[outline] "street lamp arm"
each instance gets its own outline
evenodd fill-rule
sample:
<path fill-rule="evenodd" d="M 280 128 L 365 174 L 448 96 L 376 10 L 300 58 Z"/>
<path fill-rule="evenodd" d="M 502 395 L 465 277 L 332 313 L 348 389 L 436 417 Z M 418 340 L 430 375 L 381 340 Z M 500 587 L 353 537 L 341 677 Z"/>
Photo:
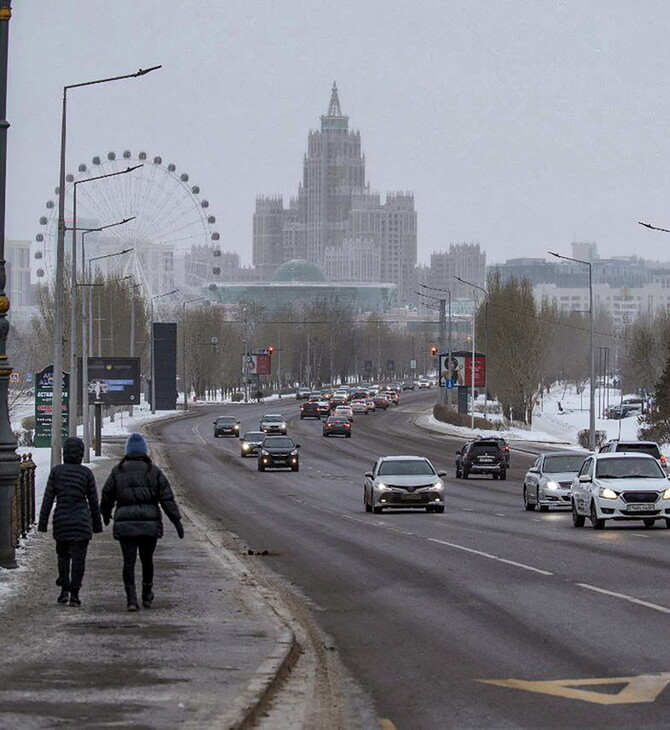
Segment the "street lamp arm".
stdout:
<path fill-rule="evenodd" d="M 111 77 L 73 84 L 64 86 L 64 93 L 71 89 L 90 86 L 113 81 L 139 77 L 147 74 L 155 70 L 162 68 L 162 64 L 144 69 L 139 69 L 137 72 Z"/>
<path fill-rule="evenodd" d="M 662 232 L 666 232 L 670 233 L 670 230 L 665 228 L 657 227 L 648 223 L 638 221 L 638 224 L 643 226 L 649 229 L 658 231 Z"/>

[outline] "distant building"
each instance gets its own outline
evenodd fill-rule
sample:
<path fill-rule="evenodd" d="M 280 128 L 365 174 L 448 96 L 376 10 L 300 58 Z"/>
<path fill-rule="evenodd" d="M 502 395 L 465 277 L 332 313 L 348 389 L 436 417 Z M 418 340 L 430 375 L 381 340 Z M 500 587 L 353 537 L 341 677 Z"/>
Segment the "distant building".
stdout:
<path fill-rule="evenodd" d="M 571 243 L 572 253 L 572 258 L 578 259 L 584 261 L 592 262 L 598 259 L 597 245 L 596 242 L 579 242 L 575 241 Z"/>
<path fill-rule="evenodd" d="M 431 255 L 428 282 L 429 286 L 439 289 L 445 289 L 451 292 L 452 300 L 461 298 L 468 299 L 473 298 L 473 287 L 463 284 L 453 277 L 457 276 L 478 286 L 485 287 L 486 283 L 486 254 L 481 249 L 478 243 L 462 243 L 458 244 L 451 244 L 447 252 L 436 252 Z"/>
<path fill-rule="evenodd" d="M 6 288 L 6 293 L 10 301 L 9 319 L 12 324 L 27 324 L 36 312 L 36 286 L 31 283 L 31 241 L 14 241 L 8 240 L 5 244 L 6 272 L 7 277 Z"/>
<path fill-rule="evenodd" d="M 365 159 L 362 153 L 360 132 L 348 130 L 348 117 L 342 114 L 337 88 L 334 83 L 327 113 L 321 117 L 320 130 L 309 132 L 307 150 L 303 165 L 303 179 L 297 194 L 285 209 L 282 197 L 257 197 L 253 223 L 253 264 L 259 280 L 270 280 L 279 266 L 286 261 L 304 259 L 322 268 L 331 281 L 388 282 L 395 285 L 400 301 L 408 301 L 417 254 L 416 217 L 413 194 L 409 193 L 389 193 L 382 203 L 379 194 L 371 190 L 365 179 Z"/>

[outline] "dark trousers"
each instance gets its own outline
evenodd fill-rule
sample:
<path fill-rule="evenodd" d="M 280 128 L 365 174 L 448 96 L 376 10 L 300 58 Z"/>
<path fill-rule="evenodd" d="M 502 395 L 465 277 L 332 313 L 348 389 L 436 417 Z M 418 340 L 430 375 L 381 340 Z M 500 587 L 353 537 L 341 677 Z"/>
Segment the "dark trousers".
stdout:
<path fill-rule="evenodd" d="M 135 567 L 138 551 L 142 568 L 142 582 L 145 584 L 152 584 L 154 571 L 153 560 L 153 556 L 157 542 L 157 537 L 134 537 L 132 538 L 121 538 L 119 541 L 121 546 L 123 557 L 123 579 L 126 592 L 129 598 L 135 596 Z"/>
<path fill-rule="evenodd" d="M 56 540 L 56 548 L 58 560 L 58 584 L 64 589 L 73 592 L 78 592 L 81 586 L 85 570 L 85 564 L 89 540 Z"/>

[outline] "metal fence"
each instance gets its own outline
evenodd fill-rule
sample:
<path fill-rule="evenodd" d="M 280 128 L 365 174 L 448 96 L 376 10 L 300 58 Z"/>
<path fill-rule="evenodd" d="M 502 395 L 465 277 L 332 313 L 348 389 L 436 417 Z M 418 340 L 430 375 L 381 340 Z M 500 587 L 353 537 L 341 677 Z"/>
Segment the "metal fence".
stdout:
<path fill-rule="evenodd" d="M 12 543 L 18 547 L 19 540 L 26 537 L 30 528 L 35 522 L 35 476 L 36 466 L 32 459 L 32 453 L 21 454 L 20 471 L 15 492 L 12 498 Z"/>

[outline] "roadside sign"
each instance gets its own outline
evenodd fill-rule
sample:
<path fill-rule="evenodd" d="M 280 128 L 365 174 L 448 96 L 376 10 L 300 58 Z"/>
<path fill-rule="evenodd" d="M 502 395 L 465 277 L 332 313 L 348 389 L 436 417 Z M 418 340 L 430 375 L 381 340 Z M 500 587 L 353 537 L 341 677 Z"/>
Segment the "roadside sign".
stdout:
<path fill-rule="evenodd" d="M 388 372 L 394 372 L 395 370 L 395 365 L 394 360 L 387 360 L 387 366 L 386 368 Z"/>
<path fill-rule="evenodd" d="M 89 357 L 88 362 L 88 379 L 87 388 L 89 404 L 100 403 L 107 405 L 129 405 L 138 404 L 140 400 L 140 359 L 127 357 Z M 82 390 L 83 360 L 79 357 L 78 364 L 79 381 L 78 386 L 79 399 L 82 403 Z"/>
<path fill-rule="evenodd" d="M 410 370 L 416 370 L 417 368 L 417 363 L 416 359 L 412 359 L 411 358 L 409 368 L 410 366 Z"/>
<path fill-rule="evenodd" d="M 444 381 L 444 387 L 446 387 L 446 389 L 453 389 L 455 384 L 453 380 L 452 380 L 448 378 Z"/>
<path fill-rule="evenodd" d="M 20 373 L 15 371 L 13 371 L 10 375 L 9 382 L 14 383 L 18 383 L 20 378 Z"/>
<path fill-rule="evenodd" d="M 49 365 L 41 371 L 35 374 L 35 423 L 34 446 L 40 448 L 49 447 L 51 443 L 51 424 L 53 408 L 53 366 Z M 62 397 L 62 437 L 67 439 L 69 423 L 69 396 L 70 378 L 69 373 L 63 372 Z"/>

